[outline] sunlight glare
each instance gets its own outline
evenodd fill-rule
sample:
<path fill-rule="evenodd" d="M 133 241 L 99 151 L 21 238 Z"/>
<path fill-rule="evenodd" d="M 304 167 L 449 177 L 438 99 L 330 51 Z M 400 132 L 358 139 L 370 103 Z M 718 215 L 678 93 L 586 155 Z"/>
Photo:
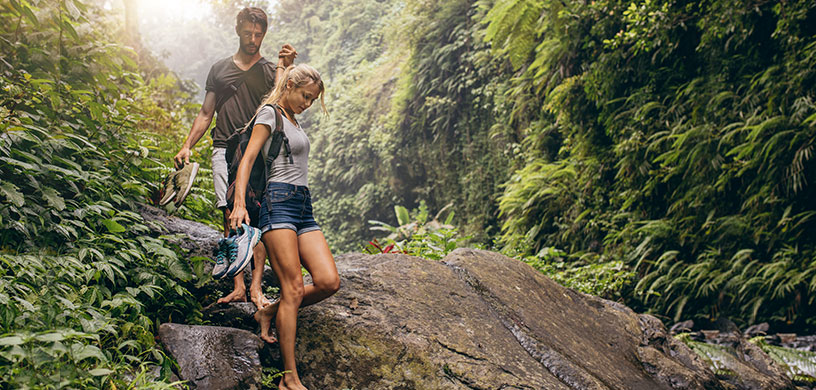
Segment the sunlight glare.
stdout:
<path fill-rule="evenodd" d="M 169 23 L 187 21 L 211 19 L 212 15 L 212 9 L 209 3 L 201 0 L 138 0 L 139 14 L 142 24 L 145 22 L 160 22 Z"/>

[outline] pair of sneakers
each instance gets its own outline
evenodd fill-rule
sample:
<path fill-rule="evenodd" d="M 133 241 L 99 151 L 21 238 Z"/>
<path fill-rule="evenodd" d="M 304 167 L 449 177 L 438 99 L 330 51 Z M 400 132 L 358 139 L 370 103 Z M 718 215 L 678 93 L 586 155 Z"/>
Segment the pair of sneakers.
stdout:
<path fill-rule="evenodd" d="M 229 237 L 219 239 L 218 245 L 215 250 L 216 263 L 212 271 L 214 278 L 218 279 L 226 277 L 232 277 L 244 270 L 253 258 L 254 248 L 260 240 L 261 234 L 260 230 L 243 223 L 236 231 L 231 231 Z"/>
<path fill-rule="evenodd" d="M 163 184 L 162 196 L 158 205 L 163 206 L 173 201 L 178 208 L 189 193 L 199 168 L 199 163 L 186 163 L 180 169 L 173 172 L 168 175 Z"/>

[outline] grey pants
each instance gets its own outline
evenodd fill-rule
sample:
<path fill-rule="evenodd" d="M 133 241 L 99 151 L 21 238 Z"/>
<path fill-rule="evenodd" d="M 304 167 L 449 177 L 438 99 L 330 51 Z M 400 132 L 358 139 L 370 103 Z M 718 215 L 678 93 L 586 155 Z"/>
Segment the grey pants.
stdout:
<path fill-rule="evenodd" d="M 226 195 L 228 186 L 228 170 L 225 156 L 226 148 L 213 148 L 212 157 L 211 155 L 213 181 L 216 199 L 216 207 L 223 210 L 227 205 Z"/>

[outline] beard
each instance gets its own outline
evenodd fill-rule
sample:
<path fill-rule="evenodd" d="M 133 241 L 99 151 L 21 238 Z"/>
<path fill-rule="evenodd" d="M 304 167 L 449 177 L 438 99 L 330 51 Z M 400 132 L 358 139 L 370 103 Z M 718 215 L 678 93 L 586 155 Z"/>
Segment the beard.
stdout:
<path fill-rule="evenodd" d="M 244 53 L 248 55 L 253 55 L 257 53 L 259 48 L 257 47 L 259 46 L 251 45 L 247 45 L 241 44 L 240 46 L 240 50 Z"/>

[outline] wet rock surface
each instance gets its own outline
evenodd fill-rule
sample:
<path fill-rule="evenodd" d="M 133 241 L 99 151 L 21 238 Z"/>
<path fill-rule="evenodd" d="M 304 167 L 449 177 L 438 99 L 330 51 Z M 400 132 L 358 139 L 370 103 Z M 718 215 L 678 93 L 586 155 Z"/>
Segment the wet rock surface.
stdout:
<path fill-rule="evenodd" d="M 655 317 L 639 315 L 623 305 L 563 288 L 527 265 L 492 252 L 459 249 L 440 262 L 402 255 L 340 255 L 336 259 L 342 282 L 340 293 L 322 303 L 302 309 L 299 316 L 297 352 L 300 375 L 307 387 L 326 389 L 573 389 L 649 389 L 794 389 L 778 371 L 762 352 L 743 345 L 734 365 L 748 367 L 749 376 L 736 381 L 716 377 L 693 351 L 674 338 Z M 205 321 L 234 328 L 162 324 L 159 336 L 167 351 L 179 361 L 179 376 L 199 389 L 258 388 L 262 356 L 280 367 L 277 348 L 264 348 L 252 316 L 255 310 L 253 303 L 212 304 L 202 311 Z M 165 215 L 164 211 L 145 205 L 140 210 L 158 235 L 178 235 L 177 245 L 188 250 L 188 256 L 211 257 L 212 249 L 221 235 L 208 226 Z M 205 283 L 196 293 L 202 301 L 210 303 L 232 290 L 231 279 Z M 269 266 L 265 268 L 264 287 L 278 284 Z"/>
<path fill-rule="evenodd" d="M 178 361 L 180 378 L 187 381 L 191 389 L 204 390 L 260 389 L 262 369 L 259 353 L 264 346 L 264 342 L 255 335 L 247 331 L 233 328 L 189 325 L 166 323 L 159 327 L 159 338 L 163 346 Z"/>
<path fill-rule="evenodd" d="M 237 302 L 233 303 L 214 303 L 202 309 L 203 320 L 208 323 L 215 324 L 219 326 L 237 328 L 255 332 L 259 330 L 258 325 L 253 316 L 256 311 L 256 307 L 254 303 L 248 302 Z"/>
<path fill-rule="evenodd" d="M 757 374 L 739 383 L 724 381 L 716 377 L 693 351 L 671 336 L 660 321 L 648 315 L 639 315 L 623 305 L 563 288 L 523 263 L 491 252 L 461 249 L 438 262 L 402 255 L 343 255 L 336 258 L 342 281 L 341 291 L 332 298 L 302 310 L 299 319 L 297 351 L 300 375 L 308 388 L 397 389 L 721 389 L 794 389 L 789 381 L 772 370 L 754 364 L 757 355 L 765 355 L 762 351 L 746 350 L 738 361 Z"/>

